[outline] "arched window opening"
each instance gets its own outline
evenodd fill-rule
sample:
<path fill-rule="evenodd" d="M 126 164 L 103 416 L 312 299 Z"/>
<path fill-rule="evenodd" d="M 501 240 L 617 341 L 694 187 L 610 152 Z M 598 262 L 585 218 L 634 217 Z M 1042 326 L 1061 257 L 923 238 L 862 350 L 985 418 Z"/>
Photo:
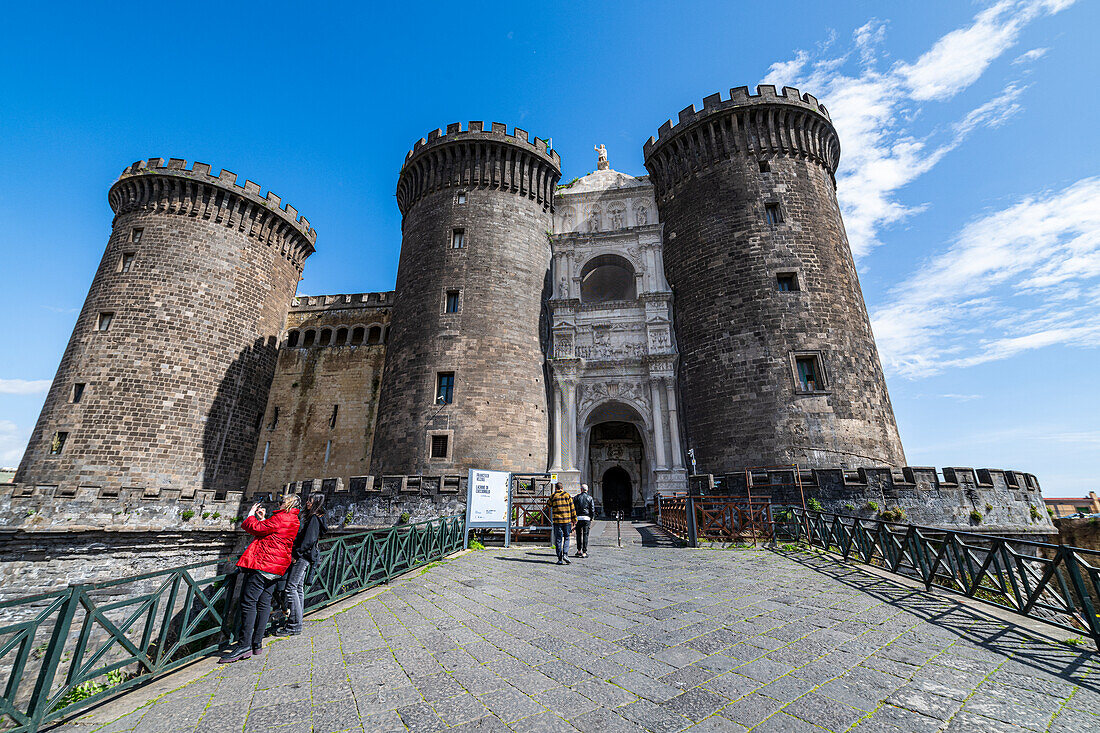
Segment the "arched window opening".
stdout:
<path fill-rule="evenodd" d="M 318 345 L 323 347 L 331 345 L 332 337 L 332 329 L 326 328 L 321 331 L 319 343 Z"/>
<path fill-rule="evenodd" d="M 345 326 L 345 328 L 339 328 L 336 333 L 335 346 L 342 346 L 346 344 L 348 335 L 348 330 Z"/>
<path fill-rule="evenodd" d="M 596 303 L 621 300 L 631 300 L 637 298 L 634 268 L 628 260 L 618 255 L 606 254 L 594 258 L 585 265 L 581 272 L 581 300 L 585 303 Z"/>
<path fill-rule="evenodd" d="M 316 332 L 311 329 L 306 331 L 303 340 L 302 347 L 311 347 L 314 345 L 316 337 Z"/>
<path fill-rule="evenodd" d="M 287 335 L 287 348 L 294 348 L 298 346 L 299 339 L 300 335 L 297 330 L 290 330 Z"/>
<path fill-rule="evenodd" d="M 360 326 L 354 328 L 352 332 L 351 343 L 353 345 L 358 345 L 362 344 L 364 339 L 365 331 L 364 327 Z"/>
<path fill-rule="evenodd" d="M 382 329 L 378 326 L 372 326 L 369 330 L 367 344 L 379 344 L 381 341 Z"/>

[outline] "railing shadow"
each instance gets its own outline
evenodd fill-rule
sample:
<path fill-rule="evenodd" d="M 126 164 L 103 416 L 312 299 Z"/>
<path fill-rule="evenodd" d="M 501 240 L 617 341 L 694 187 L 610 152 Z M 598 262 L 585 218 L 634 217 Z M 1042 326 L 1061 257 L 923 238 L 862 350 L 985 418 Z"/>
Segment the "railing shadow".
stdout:
<path fill-rule="evenodd" d="M 801 565 L 934 625 L 993 653 L 1010 658 L 1017 663 L 1070 681 L 1074 684 L 1094 692 L 1100 692 L 1100 679 L 1095 678 L 1100 669 L 1100 662 L 1090 650 L 1035 638 L 1028 630 L 959 603 L 947 595 L 930 594 L 922 588 L 912 588 L 898 581 L 877 576 L 861 569 L 856 565 L 802 551 L 781 551 L 783 556 Z"/>

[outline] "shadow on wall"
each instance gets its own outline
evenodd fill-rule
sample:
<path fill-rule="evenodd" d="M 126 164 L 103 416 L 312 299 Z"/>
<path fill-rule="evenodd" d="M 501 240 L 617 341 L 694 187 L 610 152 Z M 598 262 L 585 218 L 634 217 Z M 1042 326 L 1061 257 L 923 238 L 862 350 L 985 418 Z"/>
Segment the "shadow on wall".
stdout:
<path fill-rule="evenodd" d="M 252 345 L 242 350 L 227 370 L 208 412 L 203 435 L 203 488 L 217 492 L 246 489 L 277 358 L 276 337 L 257 338 Z"/>

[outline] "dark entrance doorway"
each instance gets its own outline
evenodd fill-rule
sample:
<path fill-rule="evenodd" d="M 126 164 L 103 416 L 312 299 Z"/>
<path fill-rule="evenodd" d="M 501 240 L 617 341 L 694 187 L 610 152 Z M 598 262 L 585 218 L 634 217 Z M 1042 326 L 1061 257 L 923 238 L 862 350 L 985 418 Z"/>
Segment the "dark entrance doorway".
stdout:
<path fill-rule="evenodd" d="M 604 473 L 601 484 L 602 489 L 604 510 L 606 514 L 610 516 L 619 511 L 623 512 L 625 516 L 630 517 L 632 510 L 632 484 L 630 476 L 626 470 L 618 465 L 610 468 Z"/>

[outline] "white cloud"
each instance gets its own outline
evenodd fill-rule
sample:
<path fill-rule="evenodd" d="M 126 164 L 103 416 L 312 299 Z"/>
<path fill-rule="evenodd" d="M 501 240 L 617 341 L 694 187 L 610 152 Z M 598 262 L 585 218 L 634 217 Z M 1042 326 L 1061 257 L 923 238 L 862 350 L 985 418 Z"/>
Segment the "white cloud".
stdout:
<path fill-rule="evenodd" d="M 1035 48 L 1024 53 L 1015 58 L 1012 63 L 1016 65 L 1027 63 L 1037 60 L 1045 55 L 1049 50 L 1049 48 Z"/>
<path fill-rule="evenodd" d="M 0 420 L 0 466 L 15 466 L 21 460 L 30 436 L 30 430 L 22 430 L 13 422 L 6 420 Z"/>
<path fill-rule="evenodd" d="M 950 367 L 969 367 L 1056 344 L 1100 346 L 1100 321 L 1094 315 L 1100 307 L 1100 176 L 1081 180 L 1061 190 L 1030 196 L 1004 209 L 984 215 L 965 226 L 948 249 L 933 257 L 893 293 L 890 304 L 872 311 L 874 333 L 887 369 L 911 377 L 929 376 Z"/>
<path fill-rule="evenodd" d="M 873 18 L 853 32 L 850 49 L 832 53 L 830 43 L 815 52 L 797 51 L 793 59 L 771 65 L 764 82 L 798 87 L 824 101 L 841 136 L 842 153 L 838 179 L 838 193 L 851 246 L 858 259 L 879 245 L 878 232 L 923 210 L 925 205 L 900 202 L 897 192 L 930 170 L 975 130 L 1000 124 L 1020 110 L 1019 97 L 1026 88 L 1008 79 L 997 96 L 973 109 L 952 125 L 936 127 L 921 114 L 930 103 L 948 100 L 975 83 L 998 58 L 1016 44 L 1025 25 L 1041 15 L 1060 11 L 1074 0 L 1003 0 L 979 12 L 967 25 L 944 34 L 913 62 L 895 61 L 881 69 L 885 61 L 881 46 L 886 34 L 887 23 Z"/>
<path fill-rule="evenodd" d="M 11 394 L 24 395 L 42 393 L 47 391 L 53 380 L 38 380 L 6 379 L 0 378 L 0 394 Z"/>

